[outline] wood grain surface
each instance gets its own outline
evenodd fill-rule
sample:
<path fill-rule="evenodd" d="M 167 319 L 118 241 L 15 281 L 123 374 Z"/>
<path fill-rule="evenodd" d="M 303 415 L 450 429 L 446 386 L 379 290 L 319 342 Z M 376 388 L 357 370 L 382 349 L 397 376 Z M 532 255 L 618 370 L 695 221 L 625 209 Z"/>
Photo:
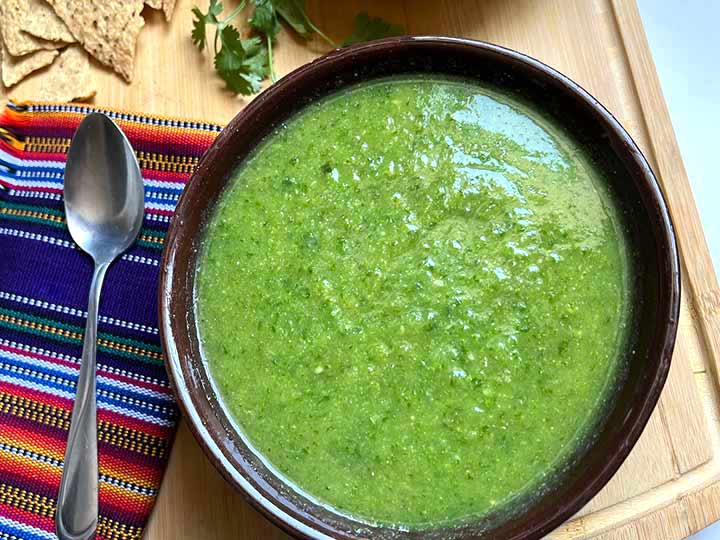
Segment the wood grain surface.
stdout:
<path fill-rule="evenodd" d="M 581 539 L 624 540 L 680 540 L 720 517 L 720 426 L 717 383 L 720 372 L 720 294 L 700 222 L 634 0 L 440 0 L 312 0 L 307 3 L 314 22 L 338 40 L 349 32 L 354 14 L 364 10 L 403 25 L 409 33 L 454 35 L 486 40 L 530 54 L 570 76 L 597 97 L 625 126 L 646 154 L 660 180 L 670 206 L 682 252 L 683 300 L 679 334 L 671 372 L 659 405 L 632 455 L 602 492 L 574 518 L 548 537 L 557 540 Z M 168 25 L 160 13 L 145 9 L 146 27 L 140 36 L 134 83 L 127 85 L 110 72 L 94 64 L 98 87 L 96 104 L 164 115 L 179 116 L 226 123 L 247 103 L 247 98 L 233 96 L 213 73 L 211 60 L 194 49 L 189 39 L 192 5 L 206 6 L 207 0 L 179 0 L 173 21 Z M 181 424 L 157 505 L 145 536 L 149 540 L 268 540 L 286 538 L 233 491 L 207 461 L 185 426 Z M 304 44 L 283 30 L 275 52 L 277 72 L 282 75 L 326 52 L 328 47 L 316 39 Z M 15 91 L 29 96 L 40 82 L 31 78 Z M 229 0 L 226 10 L 236 4 Z"/>

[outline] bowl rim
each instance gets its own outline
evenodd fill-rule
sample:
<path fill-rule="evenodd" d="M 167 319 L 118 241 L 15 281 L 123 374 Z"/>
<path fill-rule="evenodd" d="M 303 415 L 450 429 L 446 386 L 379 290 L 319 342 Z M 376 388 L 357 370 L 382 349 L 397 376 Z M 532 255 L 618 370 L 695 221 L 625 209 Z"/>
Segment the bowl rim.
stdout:
<path fill-rule="evenodd" d="M 679 319 L 681 286 L 679 256 L 673 223 L 663 193 L 649 164 L 632 138 L 613 115 L 595 98 L 577 83 L 553 68 L 532 57 L 505 47 L 473 39 L 439 36 L 401 36 L 374 41 L 332 51 L 292 71 L 260 94 L 239 112 L 224 129 L 201 158 L 178 201 L 167 234 L 160 267 L 158 294 L 159 329 L 170 383 L 184 418 L 203 451 L 224 478 L 267 518 L 286 532 L 296 537 L 317 540 L 333 540 L 337 538 L 312 526 L 304 513 L 282 504 L 280 495 L 268 492 L 256 486 L 246 477 L 247 471 L 239 470 L 225 454 L 195 406 L 192 388 L 183 368 L 192 363 L 202 363 L 202 359 L 192 358 L 178 350 L 173 338 L 174 329 L 178 324 L 172 314 L 174 281 L 178 236 L 182 234 L 182 218 L 178 218 L 186 207 L 193 204 L 194 187 L 202 178 L 230 135 L 240 130 L 248 117 L 265 107 L 265 103 L 285 91 L 297 81 L 324 67 L 336 65 L 349 58 L 380 49 L 392 50 L 422 44 L 448 48 L 466 47 L 485 50 L 531 68 L 541 76 L 551 79 L 574 95 L 584 108 L 591 110 L 622 145 L 621 149 L 638 169 L 633 178 L 635 185 L 644 190 L 645 204 L 653 213 L 653 231 L 658 247 L 658 267 L 662 266 L 659 287 L 668 287 L 666 301 L 658 306 L 658 318 L 668 321 L 659 332 L 656 372 L 632 421 L 622 432 L 623 444 L 612 453 L 584 487 L 569 500 L 565 501 L 530 529 L 511 536 L 515 539 L 538 540 L 569 519 L 597 494 L 618 470 L 638 440 L 655 407 L 668 375 Z M 369 536 L 346 533 L 342 539 L 359 539 Z M 477 536 L 461 534 L 460 538 L 468 540 Z"/>

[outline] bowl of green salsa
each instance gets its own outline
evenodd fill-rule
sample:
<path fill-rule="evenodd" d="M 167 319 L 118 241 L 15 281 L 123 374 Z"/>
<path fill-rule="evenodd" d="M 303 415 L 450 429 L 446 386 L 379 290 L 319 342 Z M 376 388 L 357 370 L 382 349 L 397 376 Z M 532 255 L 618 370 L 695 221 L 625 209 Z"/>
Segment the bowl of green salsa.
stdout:
<path fill-rule="evenodd" d="M 170 377 L 187 422 L 215 466 L 267 517 L 300 539 L 539 539 L 577 512 L 605 484 L 627 456 L 649 418 L 667 376 L 677 327 L 680 294 L 678 257 L 671 221 L 658 184 L 637 146 L 609 112 L 577 84 L 537 60 L 494 45 L 458 38 L 393 38 L 337 51 L 291 73 L 254 100 L 231 122 L 201 160 L 178 205 L 164 251 L 160 290 L 161 330 Z"/>

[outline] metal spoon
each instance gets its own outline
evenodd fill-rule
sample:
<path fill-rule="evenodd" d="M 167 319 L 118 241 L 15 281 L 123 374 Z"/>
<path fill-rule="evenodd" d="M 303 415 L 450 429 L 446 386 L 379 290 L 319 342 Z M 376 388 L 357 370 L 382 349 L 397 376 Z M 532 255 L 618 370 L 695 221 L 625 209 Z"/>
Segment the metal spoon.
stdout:
<path fill-rule="evenodd" d="M 98 476 L 96 398 L 96 352 L 98 305 L 103 281 L 109 265 L 135 241 L 142 224 L 144 209 L 144 190 L 139 166 L 127 138 L 113 121 L 103 114 L 94 113 L 87 116 L 80 124 L 72 140 L 68 153 L 64 184 L 64 203 L 68 228 L 73 239 L 94 261 L 94 272 L 90 288 L 85 335 L 75 403 L 73 409 L 55 518 L 58 540 L 88 540 L 94 537 L 98 518 Z"/>

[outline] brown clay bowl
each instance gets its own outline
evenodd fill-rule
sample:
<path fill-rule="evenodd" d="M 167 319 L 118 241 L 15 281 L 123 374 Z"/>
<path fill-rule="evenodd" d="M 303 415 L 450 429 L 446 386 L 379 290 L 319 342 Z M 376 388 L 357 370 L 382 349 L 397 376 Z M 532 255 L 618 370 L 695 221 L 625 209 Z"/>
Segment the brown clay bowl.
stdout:
<path fill-rule="evenodd" d="M 243 493 L 252 504 L 277 525 L 299 538 L 348 540 L 355 539 L 539 539 L 576 513 L 608 482 L 636 443 L 655 406 L 669 370 L 679 314 L 680 282 L 677 248 L 670 217 L 657 182 L 649 166 L 630 136 L 602 105 L 573 81 L 538 61 L 508 49 L 481 42 L 440 37 L 405 37 L 388 39 L 336 51 L 294 71 L 257 97 L 230 122 L 202 159 L 179 201 L 167 238 L 160 275 L 159 312 L 167 366 L 177 399 L 189 426 L 208 457 L 230 483 Z M 634 318 L 632 336 L 624 353 L 624 372 L 590 442 L 576 450 L 554 483 L 531 500 L 515 504 L 504 513 L 460 525 L 421 531 L 404 531 L 359 522 L 314 503 L 275 476 L 248 447 L 236 431 L 215 392 L 201 355 L 194 305 L 195 274 L 204 228 L 234 169 L 271 129 L 310 102 L 353 83 L 383 76 L 412 72 L 428 72 L 458 75 L 487 82 L 518 93 L 554 116 L 590 150 L 594 162 L 605 170 L 610 188 L 626 222 L 635 269 L 633 291 Z"/>

